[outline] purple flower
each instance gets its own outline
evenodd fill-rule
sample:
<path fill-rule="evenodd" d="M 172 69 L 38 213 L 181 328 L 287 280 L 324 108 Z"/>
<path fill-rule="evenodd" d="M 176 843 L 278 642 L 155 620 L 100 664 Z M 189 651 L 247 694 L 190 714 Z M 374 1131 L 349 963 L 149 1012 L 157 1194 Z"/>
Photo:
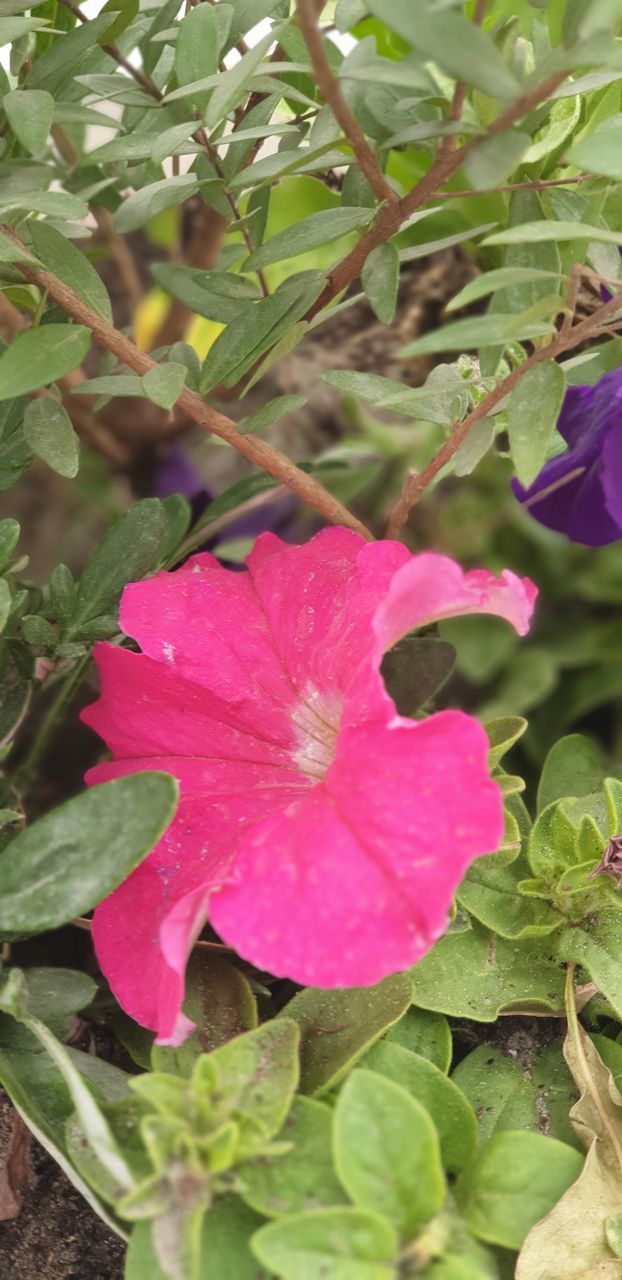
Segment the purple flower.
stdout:
<path fill-rule="evenodd" d="M 532 485 L 527 490 L 515 479 L 511 482 L 515 494 L 532 516 L 545 526 L 563 533 L 573 541 L 590 546 L 601 546 L 622 538 L 622 368 L 606 374 L 593 386 L 570 387 L 566 392 L 557 428 L 568 445 L 566 451 L 547 462 Z"/>

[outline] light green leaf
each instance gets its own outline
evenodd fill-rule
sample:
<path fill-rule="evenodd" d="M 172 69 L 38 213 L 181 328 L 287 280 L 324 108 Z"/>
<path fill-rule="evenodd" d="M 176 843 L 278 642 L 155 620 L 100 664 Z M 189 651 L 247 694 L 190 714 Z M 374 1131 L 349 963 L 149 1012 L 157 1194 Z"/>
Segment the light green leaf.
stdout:
<path fill-rule="evenodd" d="M 323 245 L 367 224 L 370 220 L 371 210 L 357 207 L 348 208 L 338 207 L 313 213 L 267 240 L 259 249 L 252 253 L 243 265 L 244 271 L 255 270 L 287 258 L 292 258 L 320 245 Z"/>
<path fill-rule="evenodd" d="M 46 222 L 32 220 L 28 225 L 30 234 L 36 253 L 45 266 L 55 274 L 103 318 L 112 323 L 112 311 L 107 289 L 97 272 L 84 253 Z"/>
<path fill-rule="evenodd" d="M 502 346 L 543 336 L 550 332 L 552 325 L 531 321 L 522 321 L 519 315 L 497 313 L 459 320 L 423 335 L 399 350 L 398 355 L 403 358 L 421 355 L 478 348 L 484 346 Z"/>
<path fill-rule="evenodd" d="M 153 266 L 152 273 L 158 284 L 197 315 L 226 324 L 236 319 L 242 310 L 261 297 L 260 289 L 252 282 L 231 272 L 219 271 L 203 271 L 172 263 L 158 263 Z"/>
<path fill-rule="evenodd" d="M 622 112 L 603 121 L 592 130 L 588 136 L 574 143 L 567 155 L 570 163 L 588 171 L 618 180 L 622 179 Z"/>
<path fill-rule="evenodd" d="M 485 138 L 477 144 L 464 161 L 464 169 L 468 179 L 475 189 L 482 190 L 503 182 L 513 171 L 524 156 L 529 146 L 530 140 L 529 134 L 511 129 Z"/>
<path fill-rule="evenodd" d="M 486 272 L 467 283 L 453 299 L 445 305 L 445 310 L 449 312 L 460 309 L 479 299 L 500 289 L 539 280 L 548 280 L 551 284 L 551 288 L 556 287 L 560 279 L 559 273 L 536 268 L 507 266 Z"/>
<path fill-rule="evenodd" d="M 531 366 L 513 389 L 509 398 L 507 408 L 507 425 L 511 454 L 517 476 L 522 485 L 529 488 L 544 465 L 564 398 L 566 387 L 564 371 L 554 360 Z"/>
<path fill-rule="evenodd" d="M 269 49 L 274 37 L 270 33 L 247 51 L 233 67 L 218 75 L 218 82 L 209 102 L 204 118 L 207 127 L 212 128 L 221 121 L 238 102 L 250 80 Z"/>
<path fill-rule="evenodd" d="M 238 431 L 243 434 L 254 431 L 264 429 L 285 416 L 295 412 L 307 403 L 307 397 L 303 395 L 282 395 L 271 400 L 249 415 L 241 419 L 238 424 Z"/>
<path fill-rule="evenodd" d="M 362 1059 L 361 1066 L 370 1071 L 377 1072 L 402 1087 L 426 1109 L 437 1130 L 444 1167 L 451 1173 L 458 1173 L 467 1166 L 472 1158 L 477 1140 L 477 1124 L 474 1112 L 457 1085 L 432 1063 L 425 1058 L 397 1044 L 382 1039 Z"/>
<path fill-rule="evenodd" d="M 186 368 L 182 365 L 170 361 L 153 367 L 142 377 L 142 386 L 147 397 L 155 404 L 164 409 L 172 409 L 183 389 L 186 376 Z"/>
<path fill-rule="evenodd" d="M 606 773 L 603 750 L 593 739 L 581 734 L 572 734 L 558 740 L 548 753 L 543 766 L 538 791 L 537 801 L 538 813 L 554 802 L 567 796 L 585 796 L 601 791 Z"/>
<path fill-rule="evenodd" d="M 30 191 L 13 195 L 8 194 L 4 199 L 0 198 L 0 208 L 7 213 L 16 210 L 22 210 L 34 213 L 40 213 L 53 218 L 58 218 L 73 221 L 80 221 L 88 216 L 88 205 L 79 197 L 63 191 L 44 191 Z"/>
<path fill-rule="evenodd" d="M 523 158 L 524 163 L 530 164 L 539 161 L 561 146 L 572 133 L 580 117 L 581 108 L 580 97 L 564 97 L 553 102 L 549 117 L 543 128 L 537 131 L 535 139 L 526 152 Z"/>
<path fill-rule="evenodd" d="M 215 9 L 204 4 L 187 12 L 179 27 L 175 49 L 175 65 L 176 75 L 179 86 L 185 86 L 217 72 L 221 42 L 220 26 Z M 211 95 L 209 91 L 203 94 L 198 93 L 194 100 L 198 110 L 203 112 Z"/>
<path fill-rule="evenodd" d="M 338 1176 L 352 1200 L 361 1208 L 377 1211 L 394 1227 L 401 1241 L 410 1242 L 423 1226 L 440 1210 L 446 1194 L 438 1136 L 428 1111 L 402 1087 L 374 1071 L 356 1069 L 340 1091 L 335 1112 L 335 1163 Z"/>
<path fill-rule="evenodd" d="M 54 99 L 46 90 L 20 89 L 5 95 L 2 104 L 7 115 L 11 128 L 21 144 L 29 154 L 36 156 L 41 152 L 47 140 L 52 123 L 54 111 Z"/>
<path fill-rule="evenodd" d="M 165 774 L 148 772 L 124 777 L 92 788 L 38 820 L 21 833 L 4 849 L 0 867 L 0 929 L 21 932 L 39 932 L 53 928 L 91 909 L 123 881 L 151 849 L 172 819 L 176 806 L 178 790 L 175 780 Z"/>
<path fill-rule="evenodd" d="M 584 967 L 600 991 L 609 1001 L 618 1017 L 622 1019 L 622 969 L 620 963 L 622 944 L 622 914 L 617 907 L 600 910 L 594 920 L 588 919 L 580 926 L 568 927 L 560 937 L 559 951 L 561 959 L 574 962 Z"/>
<path fill-rule="evenodd" d="M 580 1149 L 580 1144 L 567 1116 L 577 1097 L 577 1089 L 562 1057 L 560 1038 L 543 1048 L 538 1045 L 537 1030 L 531 1030 L 526 1020 L 523 1028 L 515 1036 L 509 1032 L 504 1052 L 490 1044 L 480 1044 L 460 1062 L 452 1077 L 456 1084 L 469 1101 L 477 1116 L 481 1141 L 487 1139 L 494 1133 L 507 1130 L 522 1130 L 550 1135 Z"/>
<path fill-rule="evenodd" d="M 560 242 L 576 240 L 584 240 L 615 244 L 620 243 L 620 232 L 614 230 L 581 222 L 566 222 L 559 220 L 543 220 L 514 226 L 488 236 L 483 240 L 483 245 L 504 244 L 508 245 L 523 244 L 535 244 L 550 241 Z"/>
<path fill-rule="evenodd" d="M 5 234 L 0 233 L 0 262 L 35 262 L 36 260 L 32 254 L 25 248 L 17 244 Z"/>
<path fill-rule="evenodd" d="M 258 1261 L 281 1280 L 361 1280 L 394 1280 L 397 1242 L 390 1225 L 377 1214 L 354 1208 L 345 1207 L 319 1210 L 315 1212 L 291 1215 L 261 1228 L 253 1237 L 251 1247 Z"/>
<path fill-rule="evenodd" d="M 544 1217 L 579 1176 L 583 1166 L 583 1158 L 579 1152 L 556 1139 L 532 1133 L 505 1131 L 494 1134 L 476 1155 L 471 1167 L 461 1178 L 457 1188 L 457 1197 L 471 1231 L 480 1239 L 510 1249 L 520 1249 L 530 1229 Z"/>
<path fill-rule="evenodd" d="M 369 0 L 368 7 L 375 16 L 405 39 L 412 43 L 416 51 L 437 63 L 444 71 L 492 96 L 507 100 L 520 97 L 521 86 L 504 62 L 491 37 L 454 9 L 440 11 L 433 0 L 413 7 L 411 0 Z"/>
<path fill-rule="evenodd" d="M 301 1092 L 310 1093 L 323 1092 L 332 1087 L 349 1069 L 367 1048 L 405 1012 L 412 1000 L 412 985 L 407 975 L 395 974 L 374 987 L 327 990 L 307 988 L 298 993 L 283 1009 L 283 1015 L 298 1022 L 301 1034 Z"/>
<path fill-rule="evenodd" d="M 155 164 L 160 164 L 170 156 L 178 153 L 178 147 L 183 151 L 200 152 L 200 144 L 193 142 L 189 148 L 182 148 L 182 144 L 186 142 L 197 129 L 196 119 L 177 124 L 157 135 L 151 144 L 150 157 Z M 201 12 L 201 10 L 194 10 L 191 12 Z"/>
<path fill-rule="evenodd" d="M 229 386 L 236 384 L 246 371 L 300 319 L 322 290 L 324 278 L 320 273 L 306 272 L 287 281 L 273 294 L 260 300 L 233 320 L 219 336 L 211 348 L 203 365 L 201 388 L 203 393 L 219 383 Z"/>
<path fill-rule="evenodd" d="M 399 269 L 400 263 L 398 250 L 393 243 L 389 241 L 373 250 L 368 256 L 362 271 L 361 280 L 365 294 L 377 318 L 384 324 L 391 324 L 395 313 L 399 282 Z"/>
<path fill-rule="evenodd" d="M 77 474 L 79 467 L 79 442 L 69 417 L 62 404 L 51 397 L 45 396 L 31 401 L 26 408 L 24 416 L 24 435 L 34 454 L 39 457 L 60 475 L 71 478 Z"/>
<path fill-rule="evenodd" d="M 453 1016 L 471 1018 L 476 1021 L 489 1022 L 495 1021 L 500 1011 L 527 1004 L 537 1010 L 559 1011 L 563 1003 L 563 972 L 547 938 L 533 938 L 517 941 L 500 939 L 473 921 L 472 927 L 464 932 L 447 932 L 411 971 L 416 1004 Z"/>
<path fill-rule="evenodd" d="M 474 424 L 454 453 L 452 461 L 453 470 L 457 476 L 462 477 L 472 474 L 479 463 L 488 452 L 493 442 L 495 435 L 495 422 L 493 417 L 485 417 Z"/>
<path fill-rule="evenodd" d="M 152 218 L 166 209 L 181 204 L 197 186 L 196 174 L 190 173 L 185 175 L 171 176 L 152 183 L 133 192 L 121 205 L 114 217 L 115 230 L 120 234 L 125 235 L 139 228 Z"/>
<path fill-rule="evenodd" d="M 91 333 L 87 328 L 76 325 L 49 324 L 20 333 L 0 355 L 0 400 L 13 399 L 30 391 L 37 390 L 65 375 L 81 363 L 91 343 Z"/>
<path fill-rule="evenodd" d="M 0 633 L 3 631 L 7 623 L 11 612 L 12 602 L 11 590 L 6 578 L 0 578 Z"/>
<path fill-rule="evenodd" d="M 278 1138 L 292 1146 L 290 1150 L 278 1156 L 251 1162 L 238 1168 L 241 1197 L 256 1211 L 268 1217 L 273 1217 L 342 1204 L 346 1197 L 335 1175 L 332 1150 L 333 1113 L 330 1107 L 321 1102 L 303 1097 L 296 1097 Z"/>

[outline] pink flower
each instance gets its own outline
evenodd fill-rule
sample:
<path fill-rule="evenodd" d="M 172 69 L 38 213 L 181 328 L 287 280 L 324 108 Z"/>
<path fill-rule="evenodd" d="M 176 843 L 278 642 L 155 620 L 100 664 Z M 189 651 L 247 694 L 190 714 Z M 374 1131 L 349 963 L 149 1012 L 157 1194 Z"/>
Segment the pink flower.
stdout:
<path fill-rule="evenodd" d="M 120 625 L 142 648 L 140 655 L 106 643 L 96 647 L 102 695 L 83 717 L 103 737 L 114 758 L 90 771 L 88 782 L 99 782 L 138 770 L 163 769 L 180 779 L 181 798 L 176 818 L 147 859 L 95 912 L 93 932 L 99 962 L 121 1004 L 138 1022 L 157 1031 L 161 1043 L 180 1043 L 192 1025 L 181 1013 L 186 957 L 206 918 L 236 951 L 261 969 L 321 988 L 369 985 L 418 961 L 443 931 L 456 886 L 474 858 L 499 846 L 503 826 L 501 793 L 488 774 L 486 733 L 474 719 L 458 711 L 444 711 L 419 721 L 401 718 L 385 689 L 379 672 L 382 655 L 405 633 L 444 617 L 473 612 L 497 613 L 525 633 L 537 590 L 507 571 L 498 579 L 482 569 L 467 573 L 445 556 L 429 553 L 413 556 L 398 542 L 367 543 L 347 529 L 329 527 L 302 546 L 287 546 L 270 533 L 259 537 L 243 575 L 225 569 L 209 553 L 196 556 L 181 568 L 125 588 Z"/>

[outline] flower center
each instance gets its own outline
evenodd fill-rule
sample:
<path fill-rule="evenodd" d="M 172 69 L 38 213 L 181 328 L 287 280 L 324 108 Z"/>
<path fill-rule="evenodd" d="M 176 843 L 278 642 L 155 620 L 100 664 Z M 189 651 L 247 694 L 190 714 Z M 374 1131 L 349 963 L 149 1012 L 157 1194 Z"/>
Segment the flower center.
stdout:
<path fill-rule="evenodd" d="M 293 755 L 293 761 L 299 770 L 315 781 L 322 779 L 335 758 L 336 743 L 342 706 L 342 701 L 338 694 L 321 693 L 313 686 L 308 686 L 292 715 L 292 719 L 296 731 L 297 747 Z"/>

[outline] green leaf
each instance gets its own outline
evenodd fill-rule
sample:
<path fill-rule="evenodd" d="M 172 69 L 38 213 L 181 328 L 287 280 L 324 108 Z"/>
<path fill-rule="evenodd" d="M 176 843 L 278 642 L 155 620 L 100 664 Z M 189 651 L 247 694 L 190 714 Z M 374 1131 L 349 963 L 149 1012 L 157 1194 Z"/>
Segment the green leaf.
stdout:
<path fill-rule="evenodd" d="M 17 244 L 5 234 L 0 233 L 0 262 L 10 263 L 15 262 L 36 262 L 34 256 L 25 248 Z"/>
<path fill-rule="evenodd" d="M 238 1171 L 240 1193 L 249 1205 L 264 1216 L 275 1217 L 337 1205 L 346 1199 L 334 1172 L 332 1146 L 333 1126 L 333 1111 L 326 1105 L 316 1100 L 298 1096 L 294 1101 L 279 1136 L 282 1141 L 291 1145 L 291 1150 L 273 1158 L 267 1157 L 241 1166 Z"/>
<path fill-rule="evenodd" d="M 449 677 L 454 667 L 456 652 L 453 646 L 442 639 L 432 636 L 407 636 L 391 648 L 382 658 L 381 673 L 386 689 L 396 704 L 399 715 L 412 716 L 437 693 Z"/>
<path fill-rule="evenodd" d="M 527 371 L 511 392 L 507 407 L 507 425 L 512 459 L 519 481 L 528 489 L 545 463 L 566 390 L 564 370 L 554 360 L 532 366 Z"/>
<path fill-rule="evenodd" d="M 128 776 L 92 788 L 38 820 L 13 839 L 3 852 L 0 867 L 0 929 L 22 932 L 39 932 L 53 928 L 91 909 L 122 882 L 152 848 L 171 820 L 175 812 L 178 790 L 175 780 L 165 774 L 153 772 Z"/>
<path fill-rule="evenodd" d="M 138 15 L 139 9 L 139 0 L 108 0 L 101 10 L 102 14 L 111 14 L 111 24 L 99 38 L 99 43 L 106 45 L 115 44 Z"/>
<path fill-rule="evenodd" d="M 153 403 L 166 410 L 172 409 L 183 389 L 186 377 L 186 369 L 184 365 L 170 362 L 153 366 L 142 378 L 142 386 L 146 395 Z"/>
<path fill-rule="evenodd" d="M 443 1015 L 427 1010 L 411 1007 L 405 1013 L 387 1032 L 386 1039 L 399 1045 L 429 1060 L 445 1074 L 449 1071 L 452 1058 L 452 1034 L 447 1020 Z"/>
<path fill-rule="evenodd" d="M 28 987 L 23 974 L 18 970 L 11 970 L 0 989 L 0 1009 L 14 1017 L 34 1035 L 53 1063 L 68 1089 L 82 1132 L 94 1159 L 100 1167 L 106 1180 L 116 1187 L 118 1197 L 133 1187 L 133 1176 L 110 1130 L 104 1115 L 66 1049 L 43 1023 L 28 1011 L 27 1000 Z"/>
<path fill-rule="evenodd" d="M 550 1135 L 570 1145 L 581 1147 L 568 1118 L 568 1113 L 577 1098 L 577 1089 L 562 1057 L 560 1039 L 543 1048 L 539 1047 L 537 1035 L 525 1021 L 525 1028 L 516 1033 L 508 1032 L 504 1052 L 490 1044 L 480 1044 L 459 1063 L 452 1078 L 470 1103 L 477 1116 L 481 1141 L 487 1139 L 494 1133 L 507 1130 L 523 1130 Z"/>
<path fill-rule="evenodd" d="M 444 307 L 448 313 L 462 308 L 479 299 L 500 289 L 539 280 L 546 280 L 556 287 L 560 277 L 558 272 L 536 268 L 507 266 L 486 272 L 467 283 Z"/>
<path fill-rule="evenodd" d="M 9 195 L 4 199 L 0 199 L 0 208 L 5 212 L 12 212 L 18 210 L 44 214 L 50 217 L 78 221 L 86 217 L 88 213 L 88 206 L 81 198 L 63 191 L 30 191 L 13 196 Z"/>
<path fill-rule="evenodd" d="M 601 122 L 584 138 L 574 143 L 568 154 L 568 162 L 582 169 L 618 180 L 622 179 L 622 157 L 621 153 L 622 129 L 622 113 L 618 113 Z"/>
<path fill-rule="evenodd" d="M 12 605 L 12 597 L 10 587 L 6 579 L 2 578 L 0 581 L 0 634 L 4 629 L 10 616 Z"/>
<path fill-rule="evenodd" d="M 585 240 L 619 245 L 620 233 L 605 227 L 592 225 L 578 221 L 570 222 L 559 220 L 544 220 L 533 222 L 528 222 L 520 226 L 514 226 L 487 236 L 483 242 L 483 246 L 494 245 L 536 244 L 551 241 L 560 242 L 576 240 Z"/>
<path fill-rule="evenodd" d="M 49 324 L 20 333 L 0 355 L 0 400 L 8 400 L 45 386 L 63 376 L 80 364 L 90 346 L 91 334 L 87 328 L 76 325 Z"/>
<path fill-rule="evenodd" d="M 107 532 L 87 562 L 78 586 L 75 611 L 69 634 L 74 635 L 85 622 L 101 615 L 115 612 L 122 588 L 129 582 L 141 579 L 157 567 L 163 538 L 166 532 L 166 517 L 161 503 L 156 499 L 145 499 L 135 503 Z"/>
<path fill-rule="evenodd" d="M 356 1069 L 340 1091 L 335 1112 L 335 1162 L 338 1176 L 352 1200 L 361 1208 L 378 1211 L 395 1229 L 400 1239 L 405 1242 L 412 1240 L 420 1230 L 441 1208 L 446 1192 L 437 1133 L 427 1110 L 397 1084 L 373 1071 Z"/>
<path fill-rule="evenodd" d="M 390 324 L 394 317 L 397 301 L 400 263 L 398 249 L 390 241 L 378 246 L 368 255 L 362 271 L 361 280 L 364 292 L 378 320 L 384 324 Z"/>
<path fill-rule="evenodd" d="M 486 722 L 484 726 L 490 743 L 489 762 L 491 768 L 496 767 L 500 761 L 511 748 L 523 735 L 527 729 L 528 723 L 523 717 L 515 716 L 503 716 Z"/>
<path fill-rule="evenodd" d="M 622 973 L 620 963 L 620 956 L 622 948 L 622 915 L 616 905 L 588 918 L 582 926 L 575 925 L 566 929 L 561 936 L 559 946 L 560 959 L 573 961 L 583 967 L 612 1006 L 617 1016 L 622 1020 Z"/>
<path fill-rule="evenodd" d="M 216 1070 L 219 1089 L 230 1112 L 248 1112 L 263 1131 L 262 1138 L 271 1137 L 279 1131 L 289 1111 L 298 1081 L 298 1064 L 299 1030 L 293 1020 L 287 1017 L 279 1017 L 232 1039 L 209 1054 L 201 1057 L 194 1067 L 193 1080 L 196 1088 L 200 1089 L 204 1071 L 210 1087 Z M 141 1077 L 143 1085 L 154 1077 Z"/>
<path fill-rule="evenodd" d="M 371 215 L 370 209 L 356 207 L 350 208 L 338 207 L 319 211 L 309 215 L 293 225 L 279 232 L 248 257 L 243 266 L 244 271 L 254 270 L 285 259 L 293 258 L 318 246 L 323 245 L 369 223 Z"/>
<path fill-rule="evenodd" d="M 553 101 L 548 119 L 543 127 L 536 131 L 535 139 L 529 147 L 523 158 L 524 163 L 531 164 L 539 161 L 559 148 L 573 132 L 575 126 L 580 119 L 581 107 L 579 95 L 572 97 L 564 98 Z"/>
<path fill-rule="evenodd" d="M 563 997 L 563 972 L 548 938 L 531 938 L 519 941 L 497 938 L 474 921 L 470 929 L 460 933 L 448 932 L 412 970 L 415 1004 L 453 1016 L 465 1017 L 484 1022 L 494 1022 L 501 1011 L 528 1004 L 535 1009 L 559 1012 Z"/>
<path fill-rule="evenodd" d="M 301 318 L 322 290 L 323 278 L 320 273 L 310 272 L 289 280 L 273 294 L 260 300 L 233 320 L 211 347 L 203 366 L 200 390 L 204 393 L 221 382 L 226 386 L 235 385 L 247 370 L 291 327 Z"/>
<path fill-rule="evenodd" d="M 304 406 L 307 402 L 307 395 L 282 395 L 271 400 L 249 415 L 241 419 L 238 424 L 238 431 L 244 434 L 266 428 L 286 415 L 293 413 Z"/>
<path fill-rule="evenodd" d="M 18 140 L 29 154 L 36 156 L 43 150 L 51 128 L 54 111 L 54 100 L 50 93 L 44 90 L 19 89 L 5 95 L 2 101 L 10 126 Z"/>
<path fill-rule="evenodd" d="M 259 1272 L 256 1261 L 250 1251 L 250 1240 L 253 1233 L 261 1224 L 261 1220 L 235 1196 L 224 1196 L 213 1202 L 203 1220 L 200 1245 L 201 1277 L 207 1277 L 210 1272 L 220 1280 L 267 1280 L 263 1271 Z M 140 1222 L 135 1227 L 131 1235 L 125 1266 L 125 1280 L 170 1280 L 170 1274 L 162 1271 L 153 1241 L 153 1227 L 151 1222 Z"/>
<path fill-rule="evenodd" d="M 253 1237 L 251 1247 L 258 1261 L 281 1280 L 362 1280 L 395 1280 L 394 1259 L 398 1243 L 389 1224 L 376 1214 L 345 1206 L 292 1215 L 263 1227 Z"/>
<path fill-rule="evenodd" d="M 453 471 L 457 476 L 462 477 L 472 474 L 479 463 L 488 452 L 493 442 L 495 434 L 495 422 L 493 417 L 485 417 L 474 424 L 454 453 L 452 461 Z"/>
<path fill-rule="evenodd" d="M 83 300 L 108 322 L 112 324 L 112 310 L 107 290 L 96 270 L 83 252 L 46 222 L 34 220 L 28 223 L 29 231 L 36 253 L 44 265 L 55 274 Z"/>
<path fill-rule="evenodd" d="M 269 34 L 248 50 L 232 68 L 219 74 L 218 82 L 209 102 L 204 118 L 206 126 L 210 129 L 220 122 L 239 101 L 248 83 L 268 51 L 273 40 L 273 35 Z"/>
<path fill-rule="evenodd" d="M 185 86 L 217 72 L 221 43 L 220 25 L 215 10 L 209 5 L 202 5 L 186 13 L 179 27 L 175 48 L 175 70 L 179 86 Z M 210 91 L 204 94 L 198 93 L 194 101 L 198 110 L 203 114 L 210 97 Z"/>
<path fill-rule="evenodd" d="M 460 351 L 486 346 L 506 346 L 512 343 L 529 340 L 549 334 L 551 325 L 532 321 L 521 321 L 520 317 L 507 313 L 496 313 L 459 320 L 421 336 L 398 351 L 398 355 L 402 358 L 453 351 Z"/>
<path fill-rule="evenodd" d="M 377 1072 L 402 1087 L 426 1109 L 436 1128 L 444 1167 L 451 1173 L 458 1173 L 467 1167 L 473 1155 L 477 1139 L 477 1124 L 474 1112 L 457 1085 L 440 1070 L 425 1058 L 390 1041 L 379 1041 L 362 1059 L 361 1066 L 370 1071 Z"/>
<path fill-rule="evenodd" d="M 114 216 L 115 230 L 121 235 L 125 235 L 141 227 L 152 218 L 167 209 L 181 204 L 197 187 L 197 179 L 194 173 L 168 177 L 149 184 L 133 192 L 122 204 Z"/>
<path fill-rule="evenodd" d="M 71 478 L 77 474 L 79 466 L 79 442 L 69 417 L 62 404 L 51 397 L 45 396 L 32 401 L 27 405 L 24 416 L 24 435 L 34 454 L 42 459 L 58 474 Z"/>
<path fill-rule="evenodd" d="M 152 1067 L 156 1071 L 164 1071 L 182 1075 L 190 1075 L 197 1059 L 202 1053 L 210 1052 L 245 1032 L 257 1026 L 257 1011 L 256 1002 L 247 979 L 241 971 L 223 957 L 199 948 L 192 952 L 187 967 L 183 1013 L 196 1024 L 196 1030 L 177 1048 L 154 1045 L 151 1056 Z"/>
<path fill-rule="evenodd" d="M 203 271 L 172 263 L 157 263 L 152 268 L 152 275 L 161 286 L 196 314 L 223 323 L 229 323 L 237 317 L 242 309 L 260 298 L 260 291 L 254 283 L 231 272 L 219 271 Z"/>
<path fill-rule="evenodd" d="M 469 181 L 476 190 L 484 190 L 503 182 L 513 171 L 522 159 L 530 144 L 530 135 L 515 129 L 510 129 L 480 140 L 464 161 L 464 170 Z"/>
<path fill-rule="evenodd" d="M 580 734 L 572 734 L 558 740 L 549 751 L 544 763 L 538 789 L 537 805 L 538 813 L 554 802 L 567 796 L 585 796 L 601 791 L 606 774 L 606 769 L 602 748 L 592 739 Z"/>
<path fill-rule="evenodd" d="M 298 1022 L 301 1035 L 301 1091 L 307 1093 L 325 1092 L 341 1079 L 367 1048 L 405 1012 L 412 1000 L 412 986 L 408 975 L 395 974 L 374 987 L 364 988 L 324 990 L 309 987 L 298 993 L 283 1009 L 283 1015 Z"/>
<path fill-rule="evenodd" d="M 491 37 L 455 10 L 439 12 L 434 0 L 428 0 L 414 8 L 410 0 L 369 0 L 367 8 L 385 24 L 413 45 L 417 52 L 434 61 L 446 72 L 494 97 L 509 101 L 520 96 L 521 86 L 504 62 Z"/>
<path fill-rule="evenodd" d="M 579 1176 L 583 1166 L 583 1158 L 577 1151 L 553 1138 L 531 1133 L 506 1131 L 494 1134 L 477 1153 L 470 1169 L 463 1174 L 457 1187 L 457 1198 L 470 1229 L 479 1239 L 511 1249 L 520 1249 L 531 1228 L 544 1217 Z"/>

